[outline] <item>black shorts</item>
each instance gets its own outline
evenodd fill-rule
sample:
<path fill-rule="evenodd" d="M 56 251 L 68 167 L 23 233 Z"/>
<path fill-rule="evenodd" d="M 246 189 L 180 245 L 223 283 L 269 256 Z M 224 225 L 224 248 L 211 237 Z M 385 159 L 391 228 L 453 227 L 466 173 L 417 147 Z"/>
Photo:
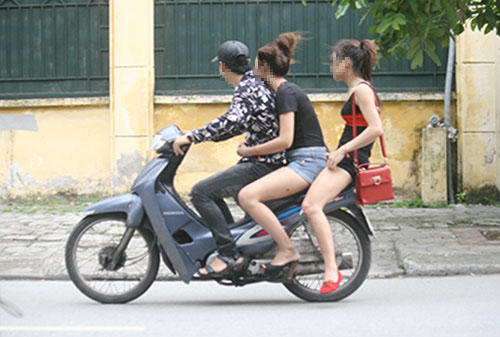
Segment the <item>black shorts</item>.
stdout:
<path fill-rule="evenodd" d="M 353 161 L 352 156 L 348 158 L 346 156 L 337 166 L 341 168 L 346 171 L 350 175 L 352 179 L 350 184 L 345 189 L 353 187 L 355 182 L 356 176 L 356 172 Z"/>

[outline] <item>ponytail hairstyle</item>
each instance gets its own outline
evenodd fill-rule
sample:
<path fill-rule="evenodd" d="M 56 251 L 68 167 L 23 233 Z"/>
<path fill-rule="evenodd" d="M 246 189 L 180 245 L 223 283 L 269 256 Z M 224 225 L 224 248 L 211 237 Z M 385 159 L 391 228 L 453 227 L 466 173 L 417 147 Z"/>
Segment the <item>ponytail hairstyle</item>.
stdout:
<path fill-rule="evenodd" d="M 257 56 L 260 64 L 265 61 L 268 65 L 272 74 L 278 77 L 284 77 L 289 71 L 290 64 L 294 63 L 292 57 L 299 41 L 303 39 L 302 35 L 300 33 L 290 32 L 279 34 L 275 40 L 270 42 L 258 49 Z"/>
<path fill-rule="evenodd" d="M 376 61 L 377 57 L 376 45 L 373 41 L 365 39 L 361 41 L 348 39 L 342 39 L 332 48 L 331 56 L 335 55 L 337 59 L 349 58 L 352 62 L 352 67 L 355 74 L 368 81 L 371 81 L 372 68 Z"/>

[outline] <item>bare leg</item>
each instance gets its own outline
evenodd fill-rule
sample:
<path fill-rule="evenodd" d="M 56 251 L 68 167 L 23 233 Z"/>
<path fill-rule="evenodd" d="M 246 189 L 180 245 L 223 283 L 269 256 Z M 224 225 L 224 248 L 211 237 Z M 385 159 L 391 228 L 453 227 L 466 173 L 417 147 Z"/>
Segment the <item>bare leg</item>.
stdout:
<path fill-rule="evenodd" d="M 344 188 L 348 186 L 352 179 L 350 175 L 344 170 L 338 167 L 333 170 L 326 168 L 321 172 L 310 187 L 302 205 L 303 210 L 312 226 L 313 230 L 318 241 L 325 265 L 325 272 L 324 279 L 336 282 L 338 278 L 338 271 L 335 259 L 335 255 L 334 244 L 331 229 L 326 216 L 323 211 L 323 209 L 327 202 L 331 200 L 339 194 Z"/>
<path fill-rule="evenodd" d="M 238 197 L 241 207 L 258 223 L 269 233 L 278 245 L 278 252 L 271 262 L 272 265 L 280 266 L 299 258 L 299 254 L 279 221 L 275 215 L 264 203 L 264 202 L 285 197 L 299 192 L 307 188 L 309 185 L 306 181 L 291 169 L 284 167 L 275 171 L 244 187 L 239 193 Z"/>

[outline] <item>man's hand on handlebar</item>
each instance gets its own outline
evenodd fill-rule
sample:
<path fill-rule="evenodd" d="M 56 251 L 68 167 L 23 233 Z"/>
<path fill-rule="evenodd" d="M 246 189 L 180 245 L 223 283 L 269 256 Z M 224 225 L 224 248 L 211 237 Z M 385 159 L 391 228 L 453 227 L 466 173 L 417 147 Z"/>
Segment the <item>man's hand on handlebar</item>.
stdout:
<path fill-rule="evenodd" d="M 186 133 L 186 134 L 176 137 L 173 143 L 173 149 L 175 154 L 178 155 L 183 155 L 184 153 L 184 149 L 183 151 L 182 147 L 191 143 L 191 142 L 188 137 L 190 134 L 191 133 Z"/>

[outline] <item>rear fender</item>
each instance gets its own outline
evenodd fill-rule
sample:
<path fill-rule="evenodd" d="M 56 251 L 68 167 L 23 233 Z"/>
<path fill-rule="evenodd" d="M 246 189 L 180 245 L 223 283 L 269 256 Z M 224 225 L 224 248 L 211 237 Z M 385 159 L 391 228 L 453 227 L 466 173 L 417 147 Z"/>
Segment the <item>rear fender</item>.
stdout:
<path fill-rule="evenodd" d="M 350 188 L 343 193 L 342 196 L 328 203 L 324 208 L 324 212 L 327 214 L 333 212 L 337 210 L 342 210 L 350 214 L 360 225 L 365 231 L 369 235 L 374 236 L 374 231 L 372 226 L 368 218 L 363 210 L 356 202 L 356 196 L 353 188 Z M 347 209 L 347 211 L 344 210 Z"/>
<path fill-rule="evenodd" d="M 142 200 L 135 194 L 128 193 L 103 200 L 86 208 L 84 211 L 88 216 L 92 215 L 108 213 L 126 213 L 126 227 L 138 228 L 141 225 L 144 214 L 144 210 Z"/>
<path fill-rule="evenodd" d="M 365 213 L 362 207 L 361 207 L 357 204 L 352 204 L 347 206 L 346 206 L 350 213 L 351 213 L 368 235 L 374 236 L 375 234 L 374 229 L 371 223 Z"/>

